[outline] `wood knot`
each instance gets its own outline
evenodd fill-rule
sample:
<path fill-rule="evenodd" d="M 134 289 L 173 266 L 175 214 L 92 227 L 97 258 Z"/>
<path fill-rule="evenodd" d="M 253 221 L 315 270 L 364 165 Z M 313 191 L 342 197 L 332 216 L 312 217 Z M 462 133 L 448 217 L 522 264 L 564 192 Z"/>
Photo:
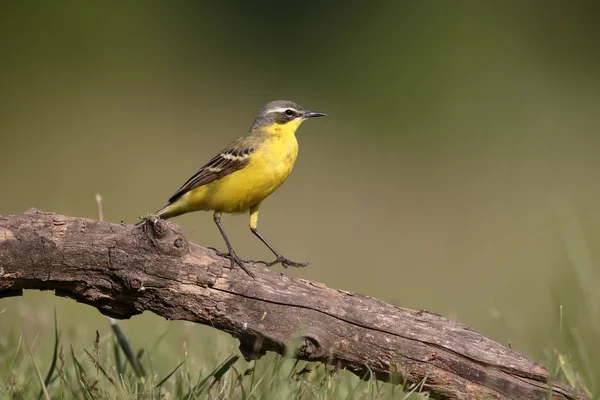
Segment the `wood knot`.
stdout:
<path fill-rule="evenodd" d="M 142 284 L 140 280 L 136 278 L 133 278 L 130 283 L 130 287 L 133 289 L 138 290 L 141 288 Z"/>
<path fill-rule="evenodd" d="M 180 236 L 173 241 L 173 246 L 179 249 L 183 248 L 185 245 L 185 241 Z"/>
<path fill-rule="evenodd" d="M 166 236 L 170 231 L 170 229 L 167 222 L 161 219 L 157 218 L 150 221 L 150 225 L 152 229 L 158 238 L 161 238 Z"/>
<path fill-rule="evenodd" d="M 144 227 L 143 231 L 151 241 L 155 247 L 159 248 L 161 252 L 172 255 L 183 254 L 188 248 L 188 243 L 184 236 L 180 227 L 170 222 L 154 217 L 147 221 L 143 226 Z"/>
<path fill-rule="evenodd" d="M 301 339 L 297 352 L 298 357 L 303 358 L 309 358 L 317 356 L 318 350 L 319 352 L 320 346 L 317 340 L 311 337 L 306 336 Z"/>

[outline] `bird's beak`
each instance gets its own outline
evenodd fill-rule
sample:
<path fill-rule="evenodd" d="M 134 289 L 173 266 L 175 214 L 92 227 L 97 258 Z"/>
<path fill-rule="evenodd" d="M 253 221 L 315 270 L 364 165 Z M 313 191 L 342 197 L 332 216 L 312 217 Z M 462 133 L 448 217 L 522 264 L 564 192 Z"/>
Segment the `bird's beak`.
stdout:
<path fill-rule="evenodd" d="M 311 111 L 307 111 L 303 114 L 303 118 L 308 119 L 306 118 L 310 118 L 317 117 L 326 116 L 326 114 L 322 112 Z"/>

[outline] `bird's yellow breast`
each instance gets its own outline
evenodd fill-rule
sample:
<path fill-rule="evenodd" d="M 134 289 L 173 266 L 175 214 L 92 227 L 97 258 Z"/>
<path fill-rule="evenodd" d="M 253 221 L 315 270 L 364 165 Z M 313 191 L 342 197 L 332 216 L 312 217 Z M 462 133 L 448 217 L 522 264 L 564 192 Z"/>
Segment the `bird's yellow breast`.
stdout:
<path fill-rule="evenodd" d="M 268 134 L 264 140 L 251 155 L 247 166 L 224 177 L 192 190 L 181 198 L 191 210 L 213 210 L 219 212 L 231 213 L 244 212 L 254 205 L 259 203 L 275 191 L 287 178 L 292 170 L 298 154 L 298 145 L 295 135 L 295 131 L 301 121 L 297 123 L 290 122 L 284 125 L 276 125 L 264 128 Z"/>

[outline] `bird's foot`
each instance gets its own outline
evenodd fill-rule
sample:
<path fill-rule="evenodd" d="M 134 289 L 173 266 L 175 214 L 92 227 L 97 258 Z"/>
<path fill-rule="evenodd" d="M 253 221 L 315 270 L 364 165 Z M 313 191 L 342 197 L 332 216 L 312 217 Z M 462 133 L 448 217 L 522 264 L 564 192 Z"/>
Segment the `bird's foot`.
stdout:
<path fill-rule="evenodd" d="M 231 257 L 230 253 L 226 252 L 222 252 L 215 248 L 211 247 L 206 247 L 209 249 L 214 251 L 216 255 L 217 255 L 224 258 L 230 259 Z M 245 263 L 254 264 L 263 264 L 265 265 L 270 264 L 266 261 L 258 260 L 250 260 L 242 259 L 238 257 L 238 259 Z"/>
<path fill-rule="evenodd" d="M 245 272 L 254 279 L 255 275 L 247 269 L 245 264 L 254 263 L 253 261 L 247 260 L 242 259 L 238 257 L 236 253 L 232 251 L 227 253 L 221 252 L 215 248 L 209 247 L 209 249 L 213 250 L 218 256 L 226 258 L 231 261 L 231 268 L 234 269 L 236 264 Z"/>
<path fill-rule="evenodd" d="M 255 275 L 247 268 L 246 264 L 250 262 L 247 261 L 240 258 L 233 252 L 231 252 L 225 257 L 230 259 L 231 261 L 231 266 L 232 270 L 234 268 L 236 264 L 245 272 L 251 277 L 255 280 Z"/>
<path fill-rule="evenodd" d="M 274 265 L 279 263 L 280 264 L 285 268 L 292 267 L 297 268 L 301 268 L 305 267 L 309 265 L 309 263 L 295 262 L 288 259 L 280 255 L 273 261 L 264 264 L 268 267 L 270 267 Z"/>
<path fill-rule="evenodd" d="M 231 259 L 232 255 L 228 252 L 222 252 L 212 247 L 208 247 L 208 249 L 213 250 L 217 256 L 229 259 Z M 245 263 L 253 263 L 255 262 L 251 260 L 247 260 L 239 258 L 235 253 L 233 253 L 236 258 L 241 261 Z"/>

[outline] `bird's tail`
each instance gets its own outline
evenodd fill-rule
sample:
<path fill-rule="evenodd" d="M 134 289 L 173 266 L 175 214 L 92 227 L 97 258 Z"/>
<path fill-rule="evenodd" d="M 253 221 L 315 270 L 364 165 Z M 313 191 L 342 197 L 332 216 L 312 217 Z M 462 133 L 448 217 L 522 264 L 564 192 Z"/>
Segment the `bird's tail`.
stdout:
<path fill-rule="evenodd" d="M 139 227 L 147 223 L 151 217 L 158 217 L 163 219 L 167 219 L 176 215 L 177 214 L 175 214 L 171 212 L 172 204 L 169 204 L 152 214 L 142 217 L 141 216 L 142 220 L 135 224 L 135 227 Z"/>

